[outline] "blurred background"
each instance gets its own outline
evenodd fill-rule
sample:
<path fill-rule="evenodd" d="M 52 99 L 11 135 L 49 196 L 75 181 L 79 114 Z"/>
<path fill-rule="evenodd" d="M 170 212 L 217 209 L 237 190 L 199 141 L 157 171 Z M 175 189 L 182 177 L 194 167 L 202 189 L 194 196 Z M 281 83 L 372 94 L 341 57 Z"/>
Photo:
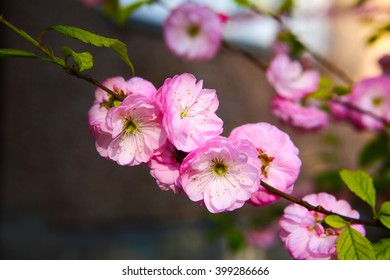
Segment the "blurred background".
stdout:
<path fill-rule="evenodd" d="M 261 259 L 290 259 L 289 255 L 284 251 L 275 231 L 271 233 L 272 247 L 257 246 L 241 247 L 243 235 L 237 232 L 254 217 L 258 217 L 255 229 L 273 225 L 272 217 L 279 214 L 287 203 L 279 202 L 274 211 L 273 207 L 257 208 L 247 205 L 227 215 L 210 216 L 206 209 L 192 202 L 183 194 L 178 196 L 158 188 L 145 165 L 134 167 L 121 167 L 100 157 L 88 132 L 87 113 L 93 101 L 95 87 L 68 75 L 56 66 L 39 61 L 23 59 L 4 59 L 0 61 L 1 109 L 1 215 L 0 248 L 3 259 L 226 259 L 238 258 Z M 46 27 L 57 24 L 76 26 L 104 36 L 118 39 L 126 44 L 137 75 L 151 81 L 158 89 L 166 78 L 185 72 L 193 73 L 198 79 L 204 80 L 204 87 L 216 89 L 220 102 L 218 114 L 225 122 L 223 135 L 228 135 L 233 128 L 246 123 L 263 121 L 272 123 L 288 133 L 300 150 L 300 157 L 303 163 L 301 175 L 294 192 L 297 196 L 313 190 L 312 176 L 330 168 L 356 168 L 356 156 L 361 147 L 372 135 L 355 131 L 349 124 L 337 124 L 320 133 L 302 133 L 280 124 L 270 113 L 269 106 L 273 91 L 261 71 L 239 54 L 223 49 L 213 60 L 203 63 L 184 62 L 171 54 L 165 46 L 159 24 L 140 13 L 124 27 L 119 27 L 103 17 L 99 9 L 88 7 L 75 0 L 22 0 L 18 1 L 2 0 L 0 13 L 12 23 L 36 38 Z M 311 46 L 334 61 L 355 79 L 380 73 L 375 61 L 390 47 L 388 43 L 369 49 L 365 48 L 363 40 L 368 34 L 364 26 L 350 16 L 327 17 L 318 15 L 310 2 L 317 2 L 321 5 L 329 5 L 329 1 L 302 1 L 302 10 L 296 14 L 292 29 L 307 37 Z M 90 51 L 94 56 L 95 67 L 88 74 L 101 81 L 114 76 L 132 77 L 127 66 L 109 50 L 90 47 L 50 32 L 45 36 L 47 44 L 57 51 L 65 44 L 77 51 Z M 245 23 L 248 29 L 264 28 L 254 40 L 247 41 L 237 36 L 237 27 L 231 26 L 229 35 L 232 41 L 244 44 L 256 53 L 266 56 L 273 34 L 273 23 Z M 0 25 L 1 47 L 34 50 L 22 38 Z M 241 249 L 233 253 L 232 247 Z M 226 231 L 231 238 L 227 242 Z M 311 6 L 309 12 L 303 8 Z"/>

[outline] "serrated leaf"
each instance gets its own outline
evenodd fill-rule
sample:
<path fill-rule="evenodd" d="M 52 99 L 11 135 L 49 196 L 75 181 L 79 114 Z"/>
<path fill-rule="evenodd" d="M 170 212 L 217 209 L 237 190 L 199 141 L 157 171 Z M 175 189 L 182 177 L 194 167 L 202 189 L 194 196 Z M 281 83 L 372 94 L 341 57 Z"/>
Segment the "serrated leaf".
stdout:
<path fill-rule="evenodd" d="M 67 58 L 71 56 L 72 56 L 77 67 L 79 72 L 82 72 L 89 69 L 93 67 L 93 56 L 88 52 L 77 53 L 70 48 L 66 46 L 62 46 L 62 52 L 66 59 Z"/>
<path fill-rule="evenodd" d="M 335 215 L 330 215 L 326 217 L 325 218 L 325 222 L 330 226 L 334 228 L 341 228 L 349 224 L 347 222 L 339 216 Z"/>
<path fill-rule="evenodd" d="M 385 201 L 381 206 L 379 212 L 379 218 L 382 223 L 388 228 L 390 229 L 390 201 Z"/>
<path fill-rule="evenodd" d="M 374 244 L 373 243 L 373 247 L 377 260 L 390 260 L 390 239 L 383 239 L 378 242 Z"/>
<path fill-rule="evenodd" d="M 55 25 L 48 28 L 48 30 L 54 30 L 67 36 L 81 41 L 85 43 L 91 44 L 97 47 L 104 47 L 109 48 L 118 54 L 118 55 L 130 68 L 134 76 L 134 67 L 129 58 L 127 52 L 127 48 L 125 44 L 120 41 L 116 39 L 104 37 L 76 27 L 67 26 L 59 25 Z"/>
<path fill-rule="evenodd" d="M 358 162 L 361 167 L 368 167 L 375 163 L 376 162 L 381 160 L 388 159 L 390 155 L 390 148 L 389 139 L 387 135 L 385 134 L 380 134 L 375 138 L 363 147 L 362 151 L 360 152 Z"/>
<path fill-rule="evenodd" d="M 345 184 L 349 187 L 348 188 L 364 201 L 370 205 L 375 215 L 376 193 L 374 186 L 372 177 L 363 171 L 361 170 L 352 171 L 344 169 L 340 171 L 340 175 Z"/>
<path fill-rule="evenodd" d="M 336 248 L 338 256 L 338 259 L 343 260 L 376 260 L 375 254 L 370 241 L 366 238 L 359 232 L 350 226 L 346 226 L 342 231 L 339 236 L 336 242 Z"/>
<path fill-rule="evenodd" d="M 15 49 L 0 49 L 0 58 L 16 57 L 31 58 L 40 59 L 42 58 L 33 53 L 27 51 Z"/>

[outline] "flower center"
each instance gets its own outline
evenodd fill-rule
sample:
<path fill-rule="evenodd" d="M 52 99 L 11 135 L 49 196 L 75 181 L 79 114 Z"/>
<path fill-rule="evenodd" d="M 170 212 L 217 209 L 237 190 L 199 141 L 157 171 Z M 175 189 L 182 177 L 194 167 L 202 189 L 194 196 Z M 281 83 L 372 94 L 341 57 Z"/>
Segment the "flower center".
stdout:
<path fill-rule="evenodd" d="M 195 37 L 199 34 L 201 29 L 200 28 L 198 25 L 190 25 L 187 29 L 187 34 L 191 37 Z"/>
<path fill-rule="evenodd" d="M 124 131 L 127 135 L 129 133 L 134 134 L 139 131 L 139 126 L 138 122 L 133 119 L 134 118 L 128 118 L 130 119 L 126 119 L 124 125 Z"/>
<path fill-rule="evenodd" d="M 262 164 L 261 170 L 263 175 L 267 177 L 268 176 L 267 171 L 266 169 L 273 160 L 275 158 L 269 156 L 260 149 L 257 149 L 259 153 L 258 159 L 259 158 L 261 160 Z"/>
<path fill-rule="evenodd" d="M 223 162 L 222 160 L 216 159 L 217 160 L 213 160 L 214 164 L 212 167 L 212 172 L 213 170 L 214 175 L 221 176 L 225 175 L 227 173 L 228 169 L 228 165 Z"/>
<path fill-rule="evenodd" d="M 374 97 L 372 100 L 372 104 L 377 107 L 381 105 L 383 103 L 383 99 L 381 97 L 377 96 L 378 97 Z"/>

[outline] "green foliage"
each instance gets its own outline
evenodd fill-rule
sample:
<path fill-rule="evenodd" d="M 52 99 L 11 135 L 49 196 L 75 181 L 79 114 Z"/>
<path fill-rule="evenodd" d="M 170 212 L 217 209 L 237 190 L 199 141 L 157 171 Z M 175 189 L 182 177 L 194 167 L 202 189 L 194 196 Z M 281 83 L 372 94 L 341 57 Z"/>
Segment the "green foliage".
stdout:
<path fill-rule="evenodd" d="M 325 223 L 334 228 L 341 228 L 348 225 L 348 223 L 343 219 L 339 216 L 335 215 L 330 215 L 326 217 L 325 218 Z"/>
<path fill-rule="evenodd" d="M 75 52 L 70 48 L 66 46 L 62 46 L 62 52 L 66 59 L 69 57 L 73 57 L 75 63 L 77 67 L 79 72 L 82 72 L 89 69 L 93 67 L 93 57 L 89 52 L 85 52 L 79 53 Z"/>
<path fill-rule="evenodd" d="M 340 175 L 342 179 L 349 189 L 364 201 L 368 203 L 372 208 L 375 216 L 376 193 L 374 186 L 372 177 L 363 171 L 361 170 L 352 171 L 344 169 L 340 171 Z"/>
<path fill-rule="evenodd" d="M 246 7 L 250 7 L 252 5 L 251 0 L 234 0 L 234 2 L 240 6 Z"/>
<path fill-rule="evenodd" d="M 350 88 L 352 87 L 346 86 L 337 85 L 333 87 L 332 90 L 335 94 L 339 96 L 343 96 L 348 95 L 351 91 L 352 89 Z"/>
<path fill-rule="evenodd" d="M 381 206 L 379 212 L 379 218 L 382 223 L 388 228 L 390 229 L 390 201 L 385 201 Z"/>
<path fill-rule="evenodd" d="M 316 186 L 325 191 L 333 190 L 334 192 L 340 190 L 343 185 L 343 183 L 339 175 L 339 171 L 337 170 L 326 170 L 328 171 L 323 171 L 315 175 L 314 180 Z"/>
<path fill-rule="evenodd" d="M 374 244 L 373 243 L 373 247 L 377 260 L 390 260 L 390 239 L 383 239 L 378 242 Z"/>
<path fill-rule="evenodd" d="M 138 9 L 145 5 L 149 5 L 154 3 L 158 1 L 156 0 L 144 0 L 136 1 L 127 5 L 123 7 L 120 5 L 120 1 L 118 0 L 105 0 L 103 6 L 103 11 L 104 15 L 108 17 L 117 24 L 121 26 L 123 26 L 127 21 L 130 16 Z"/>
<path fill-rule="evenodd" d="M 290 55 L 295 58 L 299 58 L 305 50 L 305 47 L 295 35 L 289 31 L 283 31 L 278 34 L 278 40 L 287 44 L 290 50 Z"/>
<path fill-rule="evenodd" d="M 358 162 L 361 167 L 370 167 L 375 163 L 384 161 L 388 161 L 390 157 L 390 140 L 388 134 L 382 133 L 384 134 L 379 134 L 362 149 L 359 156 Z"/>
<path fill-rule="evenodd" d="M 27 51 L 15 49 L 0 49 L 0 58 L 16 57 L 29 58 L 41 59 L 42 58 L 33 53 Z"/>
<path fill-rule="evenodd" d="M 283 0 L 278 9 L 278 14 L 287 14 L 291 13 L 295 6 L 295 0 Z"/>
<path fill-rule="evenodd" d="M 376 31 L 368 37 L 367 42 L 368 45 L 371 45 L 375 43 L 385 35 L 390 33 L 390 24 L 385 24 L 379 27 L 378 27 Z"/>
<path fill-rule="evenodd" d="M 69 37 L 76 39 L 88 44 L 91 44 L 97 47 L 105 47 L 110 49 L 117 53 L 120 58 L 129 66 L 134 76 L 134 67 L 129 58 L 127 52 L 127 48 L 125 44 L 118 40 L 101 36 L 79 28 L 75 27 L 66 26 L 60 25 L 55 25 L 48 28 L 48 30 L 53 30 L 58 32 Z"/>
<path fill-rule="evenodd" d="M 376 259 L 374 251 L 372 245 L 368 239 L 363 236 L 360 232 L 349 226 L 346 226 L 342 231 L 339 236 L 336 242 L 336 248 L 339 260 L 372 260 Z"/>

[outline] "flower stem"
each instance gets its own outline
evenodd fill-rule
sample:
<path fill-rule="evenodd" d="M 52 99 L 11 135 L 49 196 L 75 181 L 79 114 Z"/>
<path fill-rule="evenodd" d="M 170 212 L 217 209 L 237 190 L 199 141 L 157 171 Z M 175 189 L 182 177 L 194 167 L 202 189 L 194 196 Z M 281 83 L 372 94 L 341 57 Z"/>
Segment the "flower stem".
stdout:
<path fill-rule="evenodd" d="M 370 226 L 373 226 L 390 230 L 382 224 L 379 220 L 367 220 L 354 218 L 346 216 L 330 211 L 319 205 L 316 206 L 312 205 L 306 201 L 296 197 L 292 196 L 281 191 L 275 188 L 263 181 L 261 181 L 261 185 L 271 193 L 275 194 L 285 199 L 294 203 L 302 206 L 311 211 L 313 211 L 321 213 L 327 215 L 336 215 L 340 217 L 346 221 L 349 222 L 356 224 L 362 224 Z"/>

